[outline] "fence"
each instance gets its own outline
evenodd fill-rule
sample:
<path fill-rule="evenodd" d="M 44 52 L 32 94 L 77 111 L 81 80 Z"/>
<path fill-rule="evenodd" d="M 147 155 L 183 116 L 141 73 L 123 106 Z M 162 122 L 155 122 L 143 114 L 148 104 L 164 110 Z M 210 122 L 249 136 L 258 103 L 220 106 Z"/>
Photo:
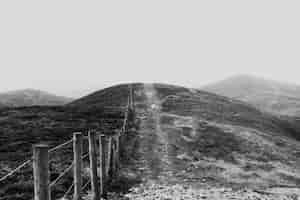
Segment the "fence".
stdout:
<path fill-rule="evenodd" d="M 83 191 L 91 184 L 92 200 L 99 200 L 101 197 L 105 199 L 107 198 L 107 189 L 108 182 L 118 175 L 120 167 L 120 139 L 126 132 L 128 127 L 128 123 L 134 115 L 133 90 L 131 85 L 126 109 L 127 108 L 125 112 L 122 127 L 117 134 L 111 135 L 104 135 L 97 131 L 93 130 L 88 131 L 87 136 L 80 132 L 74 133 L 72 139 L 51 149 L 50 149 L 48 145 L 38 144 L 33 146 L 33 155 L 32 159 L 26 161 L 22 164 L 0 179 L 0 182 L 4 181 L 25 166 L 33 162 L 34 192 L 34 200 L 51 200 L 51 191 L 62 178 L 73 169 L 73 183 L 65 193 L 63 198 L 69 197 L 73 189 L 73 199 L 78 200 L 82 199 Z M 73 143 L 73 161 L 55 180 L 50 183 L 49 156 L 54 152 L 71 144 Z M 89 156 L 90 180 L 83 184 L 83 160 Z M 83 155 L 83 140 L 88 139 L 89 152 Z M 99 157 L 100 168 L 99 179 L 97 175 L 97 150 Z"/>

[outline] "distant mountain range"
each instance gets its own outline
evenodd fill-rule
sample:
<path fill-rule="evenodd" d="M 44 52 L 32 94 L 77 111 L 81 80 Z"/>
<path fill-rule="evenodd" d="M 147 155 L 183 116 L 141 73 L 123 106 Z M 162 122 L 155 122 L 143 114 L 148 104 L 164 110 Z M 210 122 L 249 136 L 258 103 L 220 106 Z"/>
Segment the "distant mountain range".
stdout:
<path fill-rule="evenodd" d="M 25 89 L 23 90 L 19 90 L 2 93 L 0 93 L 0 107 L 20 107 L 33 106 L 38 105 L 43 106 L 64 105 L 74 100 L 71 98 L 63 97 L 54 95 L 47 92 L 33 89 Z"/>
<path fill-rule="evenodd" d="M 271 80 L 245 75 L 238 76 L 232 77 L 222 81 L 202 87 L 201 89 L 221 95 L 241 100 L 253 105 L 259 109 L 279 115 L 300 116 L 300 86 Z"/>

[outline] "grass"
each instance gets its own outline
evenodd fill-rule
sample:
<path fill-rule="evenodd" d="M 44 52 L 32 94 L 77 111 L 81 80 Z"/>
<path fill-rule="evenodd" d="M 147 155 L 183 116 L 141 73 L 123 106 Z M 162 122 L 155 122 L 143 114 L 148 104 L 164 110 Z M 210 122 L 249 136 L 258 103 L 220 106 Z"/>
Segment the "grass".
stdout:
<path fill-rule="evenodd" d="M 71 107 L 45 107 L 40 106 L 34 107 L 2 109 L 0 112 L 0 158 L 1 162 L 0 175 L 1 177 L 7 173 L 11 169 L 15 167 L 32 156 L 32 145 L 38 143 L 46 143 L 53 147 L 66 141 L 72 138 L 72 134 L 79 131 L 85 133 L 90 129 L 96 129 L 106 134 L 112 134 L 116 129 L 120 129 L 122 124 L 123 114 L 121 109 L 117 110 L 112 110 L 97 108 L 91 108 L 87 109 Z M 19 199 L 30 199 L 32 196 L 32 186 L 28 180 L 32 179 L 32 170 L 30 165 L 23 169 L 15 176 L 10 177 L 6 182 L 0 184 L 0 198 L 11 200 L 17 195 Z M 68 147 L 58 151 L 51 155 L 51 180 L 55 179 L 58 175 L 72 160 L 72 145 L 69 145 Z M 63 185 L 67 185 L 73 180 L 67 178 L 54 192 L 58 195 L 62 193 L 60 191 Z M 87 143 L 84 146 L 86 152 L 87 150 Z"/>
<path fill-rule="evenodd" d="M 296 120 L 292 118 L 279 118 L 260 111 L 242 102 L 206 92 L 168 85 L 154 84 L 161 108 L 158 118 L 149 119 L 149 105 L 146 105 L 146 97 L 143 93 L 143 84 L 132 84 L 135 91 L 136 109 L 140 110 L 137 122 L 137 130 L 129 133 L 123 140 L 122 164 L 130 169 L 133 173 L 137 171 L 133 164 L 140 161 L 136 151 L 144 145 L 141 133 L 145 130 L 139 130 L 138 124 L 142 124 L 152 134 L 148 141 L 158 142 L 156 147 L 160 147 L 159 138 L 155 137 L 156 123 L 159 122 L 162 133 L 167 133 L 170 160 L 175 165 L 174 170 L 188 169 L 183 178 L 189 177 L 198 178 L 204 177 L 208 180 L 225 183 L 241 182 L 249 178 L 267 181 L 262 176 L 280 169 L 275 163 L 285 166 L 290 165 L 292 169 L 296 169 L 295 163 L 299 162 L 297 155 L 300 150 L 297 140 L 299 127 Z M 73 132 L 85 132 L 89 129 L 96 129 L 106 134 L 112 134 L 121 127 L 122 123 L 124 107 L 127 103 L 129 88 L 125 83 L 92 94 L 63 107 L 56 106 L 52 107 L 41 106 L 18 108 L 4 108 L 0 110 L 0 177 L 23 161 L 31 157 L 32 145 L 36 143 L 47 143 L 52 147 L 70 139 Z M 10 200 L 18 198 L 28 199 L 32 198 L 32 191 L 29 191 L 32 172 L 31 167 L 27 167 L 6 182 L 0 185 L 0 198 Z M 52 170 L 51 179 L 53 180 L 71 162 L 72 154 L 72 148 L 65 148 L 64 151 L 59 151 L 52 156 L 53 161 L 51 165 Z M 138 183 L 140 178 L 144 178 L 142 172 L 137 179 L 124 175 L 119 182 L 112 186 L 117 190 L 129 190 L 129 185 Z M 54 192 L 60 197 L 72 181 L 71 173 L 59 185 Z M 150 155 L 149 158 L 154 158 L 163 165 L 163 157 Z M 288 181 L 299 183 L 291 177 L 282 177 Z M 177 159 L 178 155 L 186 155 L 184 160 Z M 149 149 L 154 153 L 159 149 Z M 271 177 L 275 179 L 281 176 L 277 176 Z M 83 147 L 87 149 L 87 143 Z M 164 155 L 161 151 L 159 155 Z"/>

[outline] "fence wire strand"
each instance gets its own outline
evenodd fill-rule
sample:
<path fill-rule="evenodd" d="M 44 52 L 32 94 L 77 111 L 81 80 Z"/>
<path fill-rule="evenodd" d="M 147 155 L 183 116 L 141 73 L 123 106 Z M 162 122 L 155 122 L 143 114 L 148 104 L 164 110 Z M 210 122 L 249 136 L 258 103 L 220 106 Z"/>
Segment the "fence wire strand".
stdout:
<path fill-rule="evenodd" d="M 74 181 L 71 186 L 70 186 L 66 192 L 63 197 L 63 199 L 66 199 L 68 195 L 69 195 L 72 190 L 74 186 Z"/>
<path fill-rule="evenodd" d="M 87 188 L 90 183 L 90 180 L 88 180 L 86 184 L 82 187 L 82 191 L 83 191 Z"/>
<path fill-rule="evenodd" d="M 73 139 L 69 140 L 68 141 L 53 148 L 48 151 L 50 153 L 52 153 L 57 150 L 73 142 Z"/>
<path fill-rule="evenodd" d="M 52 183 L 51 181 L 50 187 L 54 187 L 56 183 L 58 183 L 62 177 L 68 173 L 73 167 L 74 166 L 74 162 L 72 162 L 72 164 L 61 173 Z"/>
<path fill-rule="evenodd" d="M 17 167 L 6 175 L 0 179 L 0 183 L 1 182 L 5 180 L 12 175 L 18 171 L 22 168 L 24 167 L 32 161 L 32 159 L 30 159 L 26 161 Z"/>

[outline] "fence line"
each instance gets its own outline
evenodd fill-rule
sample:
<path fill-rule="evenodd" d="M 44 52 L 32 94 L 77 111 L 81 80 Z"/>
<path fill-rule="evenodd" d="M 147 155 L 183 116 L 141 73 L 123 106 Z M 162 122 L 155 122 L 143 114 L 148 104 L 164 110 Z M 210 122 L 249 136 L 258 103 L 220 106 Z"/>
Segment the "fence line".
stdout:
<path fill-rule="evenodd" d="M 73 182 L 66 192 L 63 197 L 66 198 L 71 192 L 74 187 L 74 192 L 73 199 L 81 199 L 81 192 L 85 190 L 92 183 L 92 191 L 94 198 L 98 200 L 101 197 L 106 199 L 108 178 L 112 179 L 118 171 L 119 165 L 119 153 L 120 137 L 126 133 L 128 124 L 128 117 L 131 111 L 133 113 L 133 89 L 130 84 L 129 90 L 128 101 L 124 115 L 122 126 L 116 135 L 110 136 L 99 134 L 99 145 L 100 167 L 100 189 L 99 186 L 97 172 L 96 143 L 97 139 L 96 134 L 99 132 L 94 132 L 88 131 L 88 137 L 82 135 L 82 133 L 74 133 L 73 138 L 50 149 L 49 149 L 47 145 L 35 145 L 33 149 L 34 151 L 33 158 L 26 161 L 11 171 L 0 179 L 0 183 L 33 161 L 34 173 L 34 182 L 35 200 L 46 200 L 51 199 L 51 190 L 72 168 L 77 169 L 76 173 L 74 172 Z M 50 154 L 72 143 L 73 142 L 74 161 L 54 180 L 49 184 L 49 154 Z M 82 187 L 82 166 L 81 161 L 89 156 L 90 158 L 90 164 L 91 178 Z M 85 154 L 78 159 L 78 155 L 82 155 L 82 139 L 89 139 L 89 152 Z M 77 141 L 78 137 L 81 141 Z"/>

